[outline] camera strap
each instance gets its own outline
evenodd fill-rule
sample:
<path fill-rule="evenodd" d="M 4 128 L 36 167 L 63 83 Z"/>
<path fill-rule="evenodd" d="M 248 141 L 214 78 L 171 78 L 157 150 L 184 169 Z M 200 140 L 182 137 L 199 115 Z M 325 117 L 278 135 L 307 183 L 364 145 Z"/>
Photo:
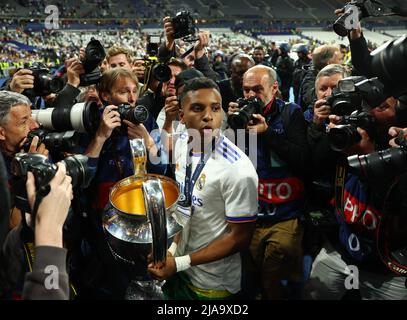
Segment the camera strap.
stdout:
<path fill-rule="evenodd" d="M 346 221 L 346 219 L 344 213 L 344 201 L 345 181 L 347 172 L 346 167 L 340 164 L 337 164 L 336 168 L 335 183 L 335 208 L 336 212 L 340 215 L 343 220 Z"/>

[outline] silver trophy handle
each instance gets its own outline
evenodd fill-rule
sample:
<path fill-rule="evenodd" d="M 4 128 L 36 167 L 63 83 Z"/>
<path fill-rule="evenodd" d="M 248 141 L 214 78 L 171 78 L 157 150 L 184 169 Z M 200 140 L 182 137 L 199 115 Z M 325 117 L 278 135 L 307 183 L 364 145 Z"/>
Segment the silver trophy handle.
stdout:
<path fill-rule="evenodd" d="M 142 183 L 143 192 L 147 217 L 150 223 L 152 232 L 152 243 L 153 259 L 154 263 L 166 263 L 167 247 L 167 228 L 166 224 L 167 222 L 166 215 L 165 200 L 162 185 L 160 180 L 155 178 L 151 178 Z"/>

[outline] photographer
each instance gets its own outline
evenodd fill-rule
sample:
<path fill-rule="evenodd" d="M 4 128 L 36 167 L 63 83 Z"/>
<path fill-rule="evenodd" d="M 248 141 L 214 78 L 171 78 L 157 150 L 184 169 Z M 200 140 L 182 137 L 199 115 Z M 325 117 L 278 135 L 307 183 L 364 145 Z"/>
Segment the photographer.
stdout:
<path fill-rule="evenodd" d="M 40 126 L 31 118 L 31 103 L 28 98 L 18 93 L 7 91 L 0 91 L 0 150 L 4 156 L 7 167 L 10 160 L 16 153 L 20 152 L 27 138 L 28 133 L 32 130 L 36 129 Z M 48 151 L 42 143 L 37 147 L 38 139 L 33 139 L 30 149 L 30 152 L 37 152 L 48 156 Z"/>
<path fill-rule="evenodd" d="M 244 74 L 243 83 L 244 98 L 258 98 L 262 103 L 260 114 L 255 114 L 246 129 L 253 130 L 257 133 L 257 172 L 259 176 L 259 217 L 250 247 L 251 254 L 255 267 L 252 273 L 256 278 L 263 299 L 280 299 L 284 298 L 281 280 L 299 281 L 302 276 L 302 253 L 301 244 L 303 230 L 299 219 L 303 214 L 305 193 L 303 179 L 303 175 L 306 170 L 309 157 L 309 153 L 306 138 L 306 125 L 301 109 L 297 105 L 285 102 L 277 98 L 278 87 L 276 71 L 269 67 L 260 65 L 251 68 Z M 230 103 L 229 114 L 229 121 L 238 108 L 238 103 Z"/>
<path fill-rule="evenodd" d="M 388 140 L 387 132 L 390 126 L 395 120 L 395 110 L 396 100 L 390 97 L 378 107 L 371 109 L 368 116 L 372 117 L 376 123 L 375 127 L 357 128 L 359 140 L 340 152 L 329 151 L 328 134 L 320 138 L 325 140 L 325 149 L 313 150 L 316 158 L 321 157 L 326 158 L 326 154 L 333 155 L 331 163 L 338 164 L 336 169 L 332 167 L 330 174 L 335 177 L 334 203 L 335 207 L 334 214 L 338 223 L 339 230 L 325 235 L 323 246 L 314 262 L 309 282 L 306 287 L 304 295 L 306 299 L 341 299 L 345 294 L 347 289 L 344 285 L 345 281 L 349 275 L 348 266 L 356 266 L 359 271 L 358 283 L 362 299 L 406 299 L 407 293 L 404 285 L 405 279 L 393 275 L 380 260 L 377 248 L 377 230 L 384 213 L 384 190 L 389 188 L 387 179 L 382 178 L 373 184 L 368 183 L 352 173 L 347 173 L 347 166 L 342 164 L 345 156 L 356 155 L 364 155 L 387 147 Z M 343 118 L 331 114 L 329 128 L 336 128 L 338 123 Z M 373 181 L 375 177 L 370 177 Z"/>
<path fill-rule="evenodd" d="M 321 70 L 326 66 L 330 64 L 341 64 L 341 53 L 338 47 L 330 45 L 323 45 L 313 50 L 312 56 L 312 65 L 306 72 L 302 81 L 300 89 L 300 104 L 301 108 L 305 111 L 315 100 L 316 95 L 315 90 L 315 80 L 318 73 Z"/>
<path fill-rule="evenodd" d="M 109 189 L 118 181 L 133 174 L 133 169 L 132 156 L 130 150 L 129 140 L 140 137 L 145 138 L 147 149 L 155 149 L 160 142 L 160 137 L 158 130 L 152 138 L 149 133 L 159 128 L 149 112 L 146 122 L 136 124 L 127 120 L 121 119 L 119 112 L 119 106 L 123 104 L 127 104 L 131 107 L 135 107 L 138 96 L 138 81 L 133 72 L 123 68 L 111 68 L 103 74 L 99 87 L 100 96 L 105 106 L 101 111 L 101 115 L 102 121 L 94 137 L 87 147 L 85 154 L 93 158 L 99 157 L 98 169 L 94 181 L 97 186 L 97 192 L 93 193 L 94 208 L 103 209 L 108 201 Z M 160 164 L 152 165 L 150 161 L 148 168 L 153 171 L 162 173 L 165 169 L 165 164 Z M 124 131 L 112 130 L 119 127 Z"/>
<path fill-rule="evenodd" d="M 62 245 L 62 228 L 67 215 L 72 197 L 71 177 L 66 176 L 66 171 L 64 165 L 59 165 L 59 169 L 50 184 L 50 192 L 43 200 L 38 209 L 36 218 L 35 237 L 35 261 L 30 272 L 26 276 L 23 291 L 23 299 L 58 299 L 65 300 L 69 298 L 69 291 L 68 276 L 66 272 L 66 251 Z M 16 253 L 20 251 L 22 244 L 19 238 L 19 229 L 17 228 L 8 234 L 7 238 L 3 241 L 4 235 L 0 240 L 0 283 L 1 291 L 6 290 L 12 274 L 16 274 L 21 268 L 20 260 L 15 258 Z M 46 278 L 49 277 L 49 273 L 45 271 L 48 266 L 56 266 L 58 281 L 57 288 L 53 289 L 46 288 L 45 283 Z M 35 187 L 33 174 L 29 172 L 27 179 L 27 193 L 32 207 L 35 200 Z M 1 198 L 7 201 L 10 197 L 7 188 L 1 188 Z M 6 217 L 10 209 L 7 204 L 0 210 L 0 217 Z M 6 170 L 0 153 L 0 176 L 4 175 Z M 2 201 L 2 204 L 7 202 Z"/>
<path fill-rule="evenodd" d="M 304 117 L 306 121 L 310 124 L 310 131 L 325 131 L 325 125 L 329 115 L 330 115 L 330 106 L 326 106 L 326 99 L 332 95 L 333 91 L 337 86 L 339 81 L 340 80 L 349 76 L 350 75 L 347 69 L 341 65 L 337 64 L 330 64 L 322 69 L 316 76 L 315 85 L 316 98 L 314 104 L 304 112 Z"/>
<path fill-rule="evenodd" d="M 4 157 L 7 169 L 8 179 L 11 179 L 10 164 L 12 159 L 15 154 L 21 151 L 27 139 L 29 132 L 39 127 L 37 123 L 31 118 L 31 103 L 29 99 L 23 95 L 18 93 L 7 91 L 0 91 L 0 150 Z M 48 156 L 48 151 L 42 143 L 38 145 L 39 138 L 35 136 L 29 147 L 28 152 L 37 152 Z M 17 208 L 13 208 L 9 216 L 9 223 L 11 227 L 18 225 L 22 216 Z"/>
<path fill-rule="evenodd" d="M 129 140 L 136 138 L 143 138 L 148 152 L 147 171 L 164 175 L 167 162 L 165 154 L 161 149 L 160 135 L 157 124 L 149 112 L 148 118 L 142 123 L 134 123 L 124 119 L 122 115 L 124 104 L 130 105 L 130 110 L 135 107 L 138 95 L 137 78 L 133 72 L 123 68 L 111 68 L 103 74 L 99 87 L 99 92 L 104 106 L 101 110 L 101 121 L 96 133 L 88 144 L 85 153 L 88 157 L 99 158 L 96 174 L 91 186 L 86 190 L 84 198 L 86 210 L 90 213 L 87 220 L 89 224 L 86 231 L 81 260 L 83 264 L 78 271 L 79 294 L 87 298 L 95 298 L 122 299 L 131 280 L 131 271 L 124 265 L 115 260 L 105 240 L 100 213 L 108 203 L 110 190 L 118 181 L 134 174 L 133 160 Z M 161 157 L 160 163 L 151 163 L 151 155 Z"/>
<path fill-rule="evenodd" d="M 168 81 L 161 83 L 156 79 L 152 76 L 150 76 L 150 80 L 148 84 L 149 91 L 141 97 L 139 99 L 137 102 L 139 104 L 145 105 L 149 111 L 152 115 L 154 119 L 157 119 L 159 114 L 165 106 L 165 100 L 169 97 L 175 97 L 175 80 L 177 75 L 181 72 L 187 69 L 186 65 L 181 59 L 171 58 L 166 64 L 169 68 L 171 72 L 171 77 Z M 157 92 L 161 87 L 161 90 L 158 94 Z"/>

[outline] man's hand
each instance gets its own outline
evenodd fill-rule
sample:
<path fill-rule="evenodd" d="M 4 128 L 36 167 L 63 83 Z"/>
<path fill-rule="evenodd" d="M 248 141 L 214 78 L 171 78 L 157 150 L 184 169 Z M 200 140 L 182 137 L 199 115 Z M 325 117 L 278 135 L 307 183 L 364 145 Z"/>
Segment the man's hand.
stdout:
<path fill-rule="evenodd" d="M 160 280 L 165 280 L 169 278 L 174 275 L 177 271 L 176 269 L 175 258 L 171 256 L 167 256 L 166 262 L 164 265 L 160 264 L 159 265 L 155 265 L 151 262 L 148 266 L 148 271 L 151 276 L 155 279 Z"/>
<path fill-rule="evenodd" d="M 127 127 L 128 136 L 129 140 L 131 140 L 137 138 L 145 139 L 150 136 L 147 130 L 143 124 L 135 124 L 127 120 L 123 120 L 123 123 L 128 126 Z"/>
<path fill-rule="evenodd" d="M 200 31 L 198 36 L 199 38 L 200 39 L 196 42 L 194 50 L 195 50 L 195 55 L 196 59 L 200 59 L 206 52 L 205 48 L 208 46 L 209 42 L 209 31 Z"/>
<path fill-rule="evenodd" d="M 67 76 L 68 80 L 67 83 L 74 87 L 78 87 L 80 83 L 80 75 L 84 73 L 85 72 L 82 64 L 79 59 L 73 58 L 66 60 L 65 65 L 66 63 L 67 72 Z"/>
<path fill-rule="evenodd" d="M 330 124 L 329 122 L 328 127 L 330 129 L 341 123 L 342 119 L 342 117 L 335 115 L 329 115 Z"/>
<path fill-rule="evenodd" d="M 10 90 L 14 92 L 21 93 L 25 90 L 28 89 L 33 89 L 34 87 L 34 76 L 32 75 L 32 71 L 28 69 L 21 69 L 14 74 L 10 83 Z"/>
<path fill-rule="evenodd" d="M 389 145 L 392 147 L 399 147 L 399 144 L 396 143 L 396 139 L 401 132 L 403 132 L 404 138 L 406 141 L 407 139 L 407 128 L 401 129 L 403 128 L 395 127 L 391 127 L 388 132 L 388 134 L 394 138 L 389 141 Z"/>
<path fill-rule="evenodd" d="M 111 135 L 114 129 L 117 127 L 121 126 L 121 121 L 119 112 L 117 111 L 118 107 L 113 105 L 108 105 L 104 110 L 102 116 L 102 120 L 96 133 L 96 137 L 97 137 L 104 141 L 108 139 Z"/>
<path fill-rule="evenodd" d="M 238 103 L 234 102 L 230 102 L 229 105 L 228 112 L 228 116 L 229 116 L 238 111 L 239 110 L 239 106 Z"/>
<path fill-rule="evenodd" d="M 166 41 L 166 46 L 168 50 L 172 50 L 175 42 L 173 35 L 174 33 L 174 29 L 171 20 L 172 19 L 168 16 L 163 19 L 164 26 L 164 30 Z"/>
<path fill-rule="evenodd" d="M 67 216 L 71 201 L 73 197 L 73 193 L 71 181 L 72 181 L 71 177 L 66 175 L 66 170 L 65 165 L 58 163 L 58 169 L 54 177 L 49 184 L 50 186 L 50 191 L 48 195 L 44 197 L 39 206 L 36 217 L 35 238 L 35 246 L 48 246 L 63 247 L 62 240 L 62 229 Z M 34 177 L 32 173 L 28 171 L 26 185 L 28 201 L 32 209 L 35 203 L 36 190 Z"/>
<path fill-rule="evenodd" d="M 127 125 L 127 131 L 129 140 L 136 139 L 136 138 L 143 139 L 145 143 L 146 149 L 149 152 L 153 155 L 157 156 L 157 149 L 154 141 L 147 130 L 143 124 L 135 124 L 127 120 L 123 120 L 123 124 Z"/>
<path fill-rule="evenodd" d="M 261 134 L 265 132 L 268 128 L 268 126 L 265 119 L 262 115 L 258 114 L 254 114 L 253 117 L 253 118 L 257 119 L 256 124 L 251 125 L 249 124 L 246 130 L 258 132 L 257 133 L 257 134 Z"/>
<path fill-rule="evenodd" d="M 28 153 L 38 153 L 48 157 L 49 152 L 46 148 L 44 144 L 42 143 L 39 145 L 38 146 L 39 138 L 38 136 L 34 136 L 34 137 L 29 148 Z M 22 152 L 26 152 L 23 150 L 19 151 Z"/>
<path fill-rule="evenodd" d="M 314 113 L 313 122 L 317 125 L 321 125 L 328 119 L 331 112 L 331 110 L 330 106 L 326 105 L 326 101 L 325 99 L 321 99 L 317 101 L 316 100 L 314 107 Z"/>
<path fill-rule="evenodd" d="M 172 123 L 176 119 L 179 112 L 179 104 L 177 96 L 169 96 L 171 97 L 167 97 L 165 101 L 165 107 L 164 105 L 166 117 L 165 121 L 168 122 Z"/>

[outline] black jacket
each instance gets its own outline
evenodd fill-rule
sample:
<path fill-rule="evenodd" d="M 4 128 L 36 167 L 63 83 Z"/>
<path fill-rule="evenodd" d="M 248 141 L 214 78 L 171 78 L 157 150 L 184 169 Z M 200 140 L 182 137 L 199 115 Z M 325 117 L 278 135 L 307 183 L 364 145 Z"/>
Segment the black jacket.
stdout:
<path fill-rule="evenodd" d="M 315 83 L 316 78 L 317 74 L 316 70 L 312 67 L 306 71 L 300 87 L 300 106 L 304 112 L 309 105 L 313 105 L 316 100 Z"/>
<path fill-rule="evenodd" d="M 242 90 L 238 91 L 232 87 L 232 84 L 230 79 L 224 79 L 226 80 L 219 81 L 218 84 L 222 98 L 222 107 L 223 109 L 227 114 L 228 110 L 230 101 L 231 102 L 236 102 L 237 99 L 243 97 L 243 92 Z"/>
<path fill-rule="evenodd" d="M 294 63 L 292 59 L 287 55 L 283 56 L 280 56 L 277 61 L 276 66 L 277 72 L 282 82 L 282 85 L 285 85 L 290 86 L 292 81 L 294 69 Z"/>
<path fill-rule="evenodd" d="M 258 138 L 265 139 L 272 150 L 276 152 L 281 159 L 286 162 L 292 171 L 300 176 L 306 176 L 310 164 L 309 159 L 309 149 L 306 135 L 307 125 L 302 112 L 298 107 L 291 115 L 287 128 L 285 128 L 286 134 L 282 136 L 275 132 L 271 126 L 267 127 L 269 129 Z M 271 115 L 273 119 L 278 113 L 275 102 L 274 110 Z"/>

